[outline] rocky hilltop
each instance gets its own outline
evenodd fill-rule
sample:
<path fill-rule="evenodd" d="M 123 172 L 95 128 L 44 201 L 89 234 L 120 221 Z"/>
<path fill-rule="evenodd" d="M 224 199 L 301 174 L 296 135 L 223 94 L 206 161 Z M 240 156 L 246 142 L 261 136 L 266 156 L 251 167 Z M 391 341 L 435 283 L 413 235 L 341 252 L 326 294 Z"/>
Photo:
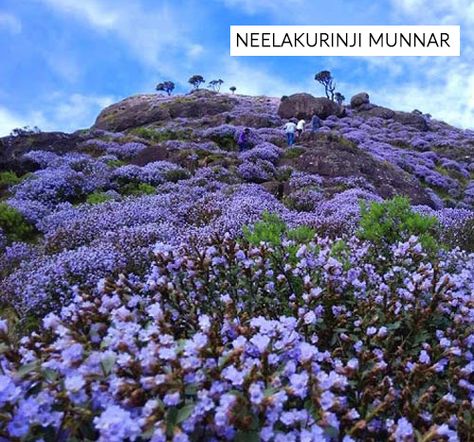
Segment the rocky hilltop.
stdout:
<path fill-rule="evenodd" d="M 280 99 L 221 94 L 200 89 L 185 96 L 136 95 L 102 110 L 92 128 L 71 133 L 22 133 L 0 139 L 0 423 L 0 440 L 177 441 L 199 440 L 274 441 L 362 441 L 467 440 L 473 435 L 472 335 L 474 276 L 474 210 L 474 131 L 457 129 L 417 111 L 406 113 L 374 105 L 366 93 L 355 95 L 347 107 L 304 93 Z M 309 119 L 316 112 L 323 124 L 315 133 L 307 128 L 293 147 L 287 147 L 282 127 L 291 117 Z M 244 128 L 250 128 L 249 149 L 239 153 L 237 141 Z"/>

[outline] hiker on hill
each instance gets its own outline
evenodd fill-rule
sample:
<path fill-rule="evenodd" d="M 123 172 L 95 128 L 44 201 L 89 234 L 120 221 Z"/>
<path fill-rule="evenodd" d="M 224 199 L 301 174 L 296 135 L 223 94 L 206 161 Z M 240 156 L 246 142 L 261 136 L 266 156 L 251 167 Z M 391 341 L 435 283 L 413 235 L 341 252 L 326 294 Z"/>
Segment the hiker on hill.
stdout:
<path fill-rule="evenodd" d="M 286 123 L 284 127 L 285 132 L 287 137 L 288 146 L 292 146 L 294 144 L 295 138 L 295 134 L 296 128 L 297 126 L 293 120 L 292 118 L 291 120 Z"/>
<path fill-rule="evenodd" d="M 316 114 L 313 114 L 311 121 L 311 130 L 312 132 L 316 132 L 321 126 L 322 125 L 321 120 Z"/>
<path fill-rule="evenodd" d="M 306 123 L 304 119 L 300 119 L 298 122 L 296 127 L 297 135 L 298 138 L 301 137 L 302 134 L 304 130 L 305 124 Z"/>
<path fill-rule="evenodd" d="M 249 144 L 250 136 L 250 130 L 249 128 L 245 128 L 240 134 L 237 142 L 239 149 L 240 152 L 242 152 L 249 149 L 250 147 L 250 142 Z"/>

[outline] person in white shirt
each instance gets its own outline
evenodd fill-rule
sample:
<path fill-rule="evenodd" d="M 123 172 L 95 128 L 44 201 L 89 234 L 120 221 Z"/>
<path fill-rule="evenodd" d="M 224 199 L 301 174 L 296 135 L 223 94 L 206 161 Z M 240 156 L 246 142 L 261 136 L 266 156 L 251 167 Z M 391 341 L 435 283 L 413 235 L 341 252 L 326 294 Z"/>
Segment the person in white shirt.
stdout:
<path fill-rule="evenodd" d="M 292 146 L 294 143 L 295 137 L 295 133 L 297 126 L 291 119 L 290 121 L 285 124 L 284 129 L 287 136 L 287 138 L 288 146 Z"/>
<path fill-rule="evenodd" d="M 296 127 L 297 134 L 298 138 L 300 137 L 304 130 L 305 125 L 305 121 L 304 119 L 300 119 L 297 124 Z"/>

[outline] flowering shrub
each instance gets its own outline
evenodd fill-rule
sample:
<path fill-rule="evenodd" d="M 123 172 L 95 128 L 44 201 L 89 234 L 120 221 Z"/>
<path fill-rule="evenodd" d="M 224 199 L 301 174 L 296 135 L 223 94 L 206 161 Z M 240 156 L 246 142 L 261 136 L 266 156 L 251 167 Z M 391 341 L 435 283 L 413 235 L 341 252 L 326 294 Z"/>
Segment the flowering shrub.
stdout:
<path fill-rule="evenodd" d="M 257 159 L 256 161 L 246 161 L 239 165 L 238 170 L 239 175 L 245 180 L 251 182 L 259 183 L 270 180 L 274 177 L 276 172 L 275 168 L 271 162 L 266 160 Z"/>
<path fill-rule="evenodd" d="M 474 335 L 469 329 L 474 279 L 474 257 L 454 251 L 435 268 L 414 236 L 405 242 L 392 245 L 388 261 L 377 263 L 377 247 L 350 237 L 343 245 L 323 238 L 303 244 L 285 239 L 275 244 L 248 245 L 225 238 L 203 247 L 174 249 L 160 243 L 155 247 L 156 258 L 147 277 L 101 281 L 99 298 L 82 292 L 58 314 L 50 313 L 43 319 L 42 330 L 15 343 L 8 338 L 6 321 L 0 322 L 2 375 L 0 394 L 2 437 L 12 440 L 47 438 L 115 440 L 201 440 L 205 437 L 227 440 L 389 440 L 467 440 L 472 428 L 473 387 L 472 381 Z"/>
<path fill-rule="evenodd" d="M 270 143 L 261 143 L 251 149 L 244 152 L 239 155 L 239 158 L 245 161 L 255 161 L 259 159 L 263 160 L 268 161 L 274 164 L 276 163 L 283 153 L 283 150 L 274 145 Z"/>

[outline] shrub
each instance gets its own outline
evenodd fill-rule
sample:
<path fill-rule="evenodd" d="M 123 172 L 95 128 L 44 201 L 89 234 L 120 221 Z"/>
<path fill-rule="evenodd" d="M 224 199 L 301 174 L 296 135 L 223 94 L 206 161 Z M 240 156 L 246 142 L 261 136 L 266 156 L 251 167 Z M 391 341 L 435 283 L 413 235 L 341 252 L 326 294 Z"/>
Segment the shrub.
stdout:
<path fill-rule="evenodd" d="M 3 202 L 0 202 L 0 228 L 10 241 L 25 241 L 31 239 L 34 235 L 35 231 L 32 225 L 27 222 L 19 211 Z"/>
<path fill-rule="evenodd" d="M 262 213 L 262 220 L 254 224 L 253 227 L 243 226 L 243 232 L 244 238 L 250 243 L 254 245 L 258 245 L 263 242 L 273 245 L 280 245 L 283 236 L 287 229 L 286 225 L 278 215 L 267 212 Z"/>
<path fill-rule="evenodd" d="M 10 171 L 3 171 L 5 172 L 0 172 L 0 186 L 9 186 L 17 184 L 21 182 L 22 180 L 21 178 L 17 176 L 14 172 Z"/>
<path fill-rule="evenodd" d="M 322 240 L 303 245 L 286 240 L 276 247 L 236 242 L 228 237 L 203 246 L 186 245 L 177 250 L 159 242 L 148 276 L 101 280 L 96 293 L 76 291 L 72 304 L 43 318 L 41 331 L 11 343 L 6 322 L 0 320 L 0 343 L 2 363 L 0 406 L 3 438 L 7 440 L 194 441 L 204 440 L 269 441 L 468 441 L 472 433 L 472 322 L 471 291 L 474 276 L 472 256 L 453 254 L 458 270 L 450 273 L 443 262 L 435 271 L 417 241 L 402 244 L 389 260 L 394 272 L 377 271 L 371 264 L 371 256 L 377 255 L 377 246 L 351 238 L 345 243 Z M 285 227 L 272 216 L 269 220 L 277 234 Z M 290 246 L 298 248 L 294 262 L 288 259 Z M 381 302 L 382 293 L 387 293 L 387 304 Z"/>
<path fill-rule="evenodd" d="M 165 172 L 164 175 L 165 180 L 168 181 L 175 183 L 181 180 L 190 178 L 189 177 L 189 172 L 184 169 L 179 168 L 175 169 L 172 169 Z"/>
<path fill-rule="evenodd" d="M 287 159 L 295 159 L 299 157 L 304 153 L 305 153 L 306 149 L 302 147 L 291 147 L 287 149 L 286 149 L 284 153 L 284 158 Z"/>
<path fill-rule="evenodd" d="M 96 191 L 98 192 L 94 192 L 87 196 L 86 202 L 90 204 L 100 204 L 111 200 L 112 198 L 104 192 L 102 192 Z"/>
<path fill-rule="evenodd" d="M 106 162 L 107 165 L 113 168 L 118 168 L 127 164 L 127 163 L 121 160 L 117 159 L 113 159 Z"/>
<path fill-rule="evenodd" d="M 133 182 L 125 185 L 121 188 L 120 193 L 124 195 L 131 195 L 135 196 L 148 195 L 152 195 L 156 193 L 156 188 L 150 184 L 144 183 L 139 183 Z"/>
<path fill-rule="evenodd" d="M 262 219 L 254 224 L 253 226 L 243 226 L 243 236 L 245 240 L 254 245 L 259 245 L 262 243 L 266 243 L 274 246 L 278 246 L 282 245 L 282 239 L 286 238 L 299 244 L 306 244 L 315 238 L 315 232 L 312 228 L 305 226 L 299 226 L 292 229 L 288 228 L 287 224 L 276 214 L 266 211 L 262 213 Z"/>
<path fill-rule="evenodd" d="M 390 200 L 382 202 L 372 202 L 368 204 L 365 202 L 360 202 L 361 212 L 360 226 L 358 231 L 358 235 L 361 239 L 368 240 L 380 247 L 382 251 L 387 251 L 391 245 L 401 242 L 407 241 L 411 236 L 415 236 L 419 238 L 421 243 L 425 249 L 435 252 L 438 248 L 436 237 L 436 233 L 437 221 L 435 217 L 421 215 L 413 211 L 409 201 L 406 197 L 397 196 Z"/>

